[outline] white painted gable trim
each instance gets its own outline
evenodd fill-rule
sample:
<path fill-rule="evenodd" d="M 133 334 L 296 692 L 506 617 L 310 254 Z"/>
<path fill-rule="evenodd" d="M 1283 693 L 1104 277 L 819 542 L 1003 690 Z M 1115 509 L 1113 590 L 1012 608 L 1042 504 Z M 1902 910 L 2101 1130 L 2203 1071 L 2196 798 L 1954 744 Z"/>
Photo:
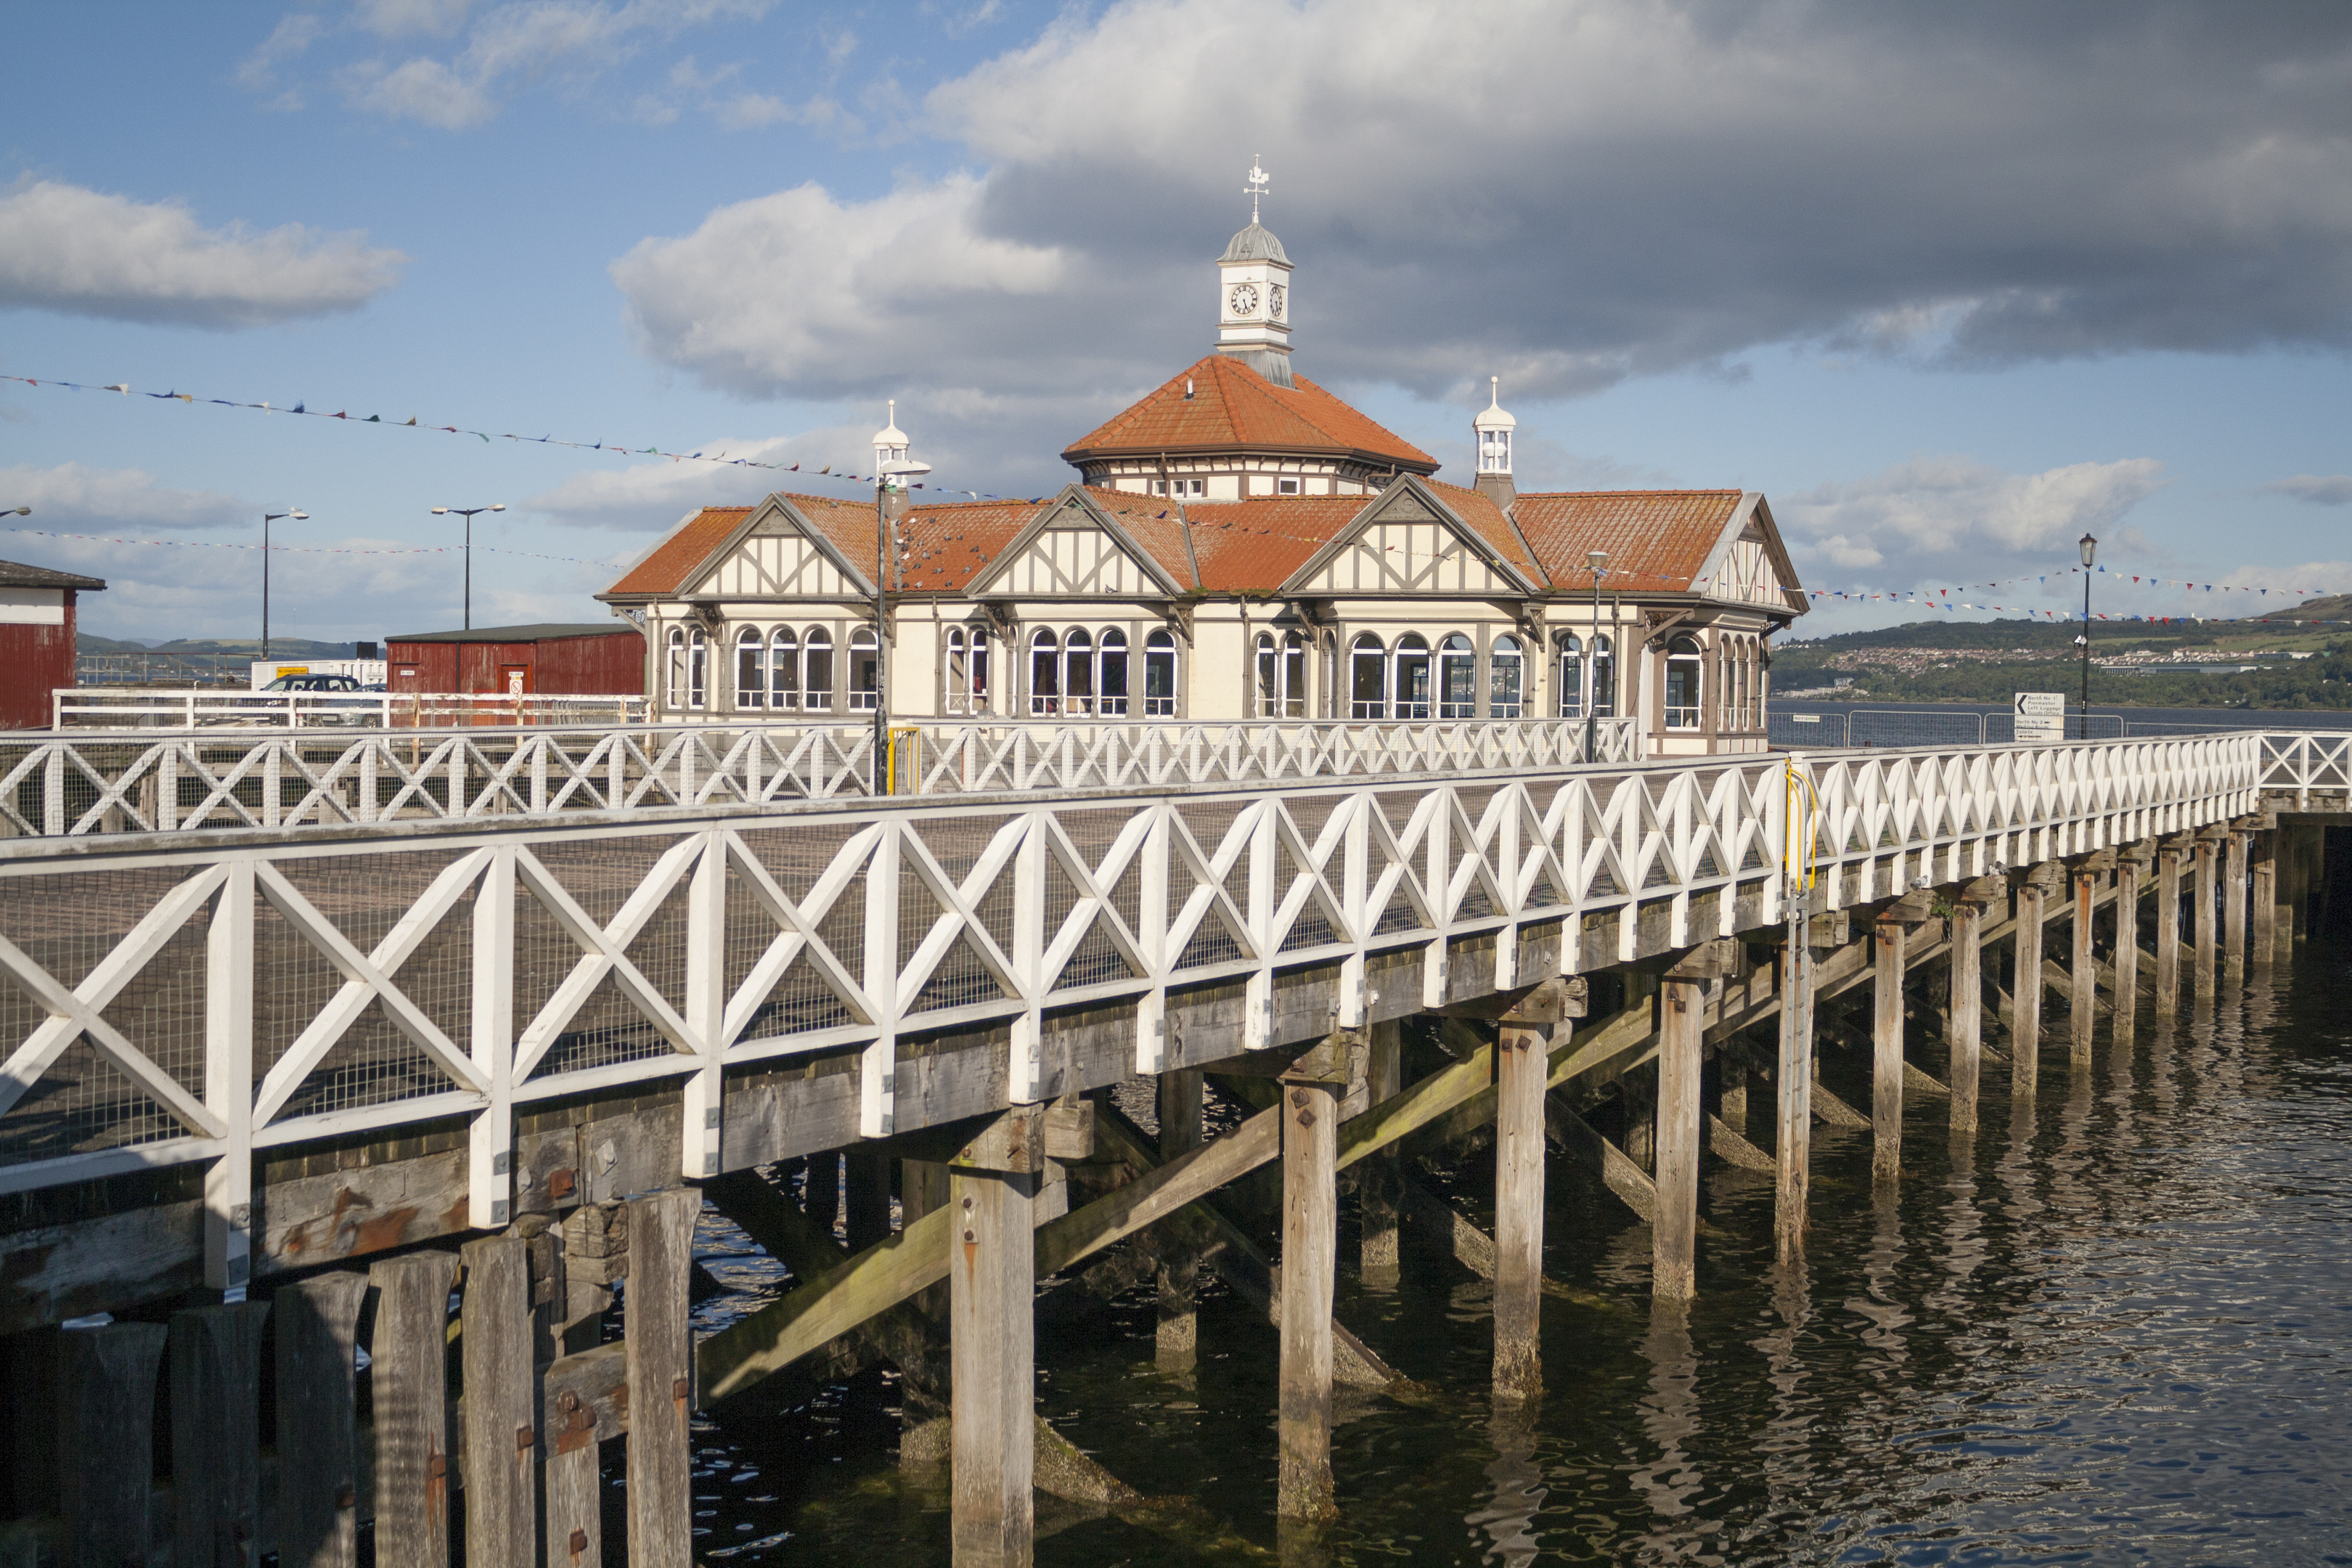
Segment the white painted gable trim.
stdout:
<path fill-rule="evenodd" d="M 973 599 L 1011 597 L 1032 598 L 1039 596 L 994 586 L 1040 536 L 1055 526 L 1070 526 L 1063 520 L 1075 511 L 1118 546 L 1147 580 L 1158 585 L 1160 593 L 1140 597 L 1181 597 L 1187 590 L 1162 569 L 1152 555 L 1110 517 L 1081 486 L 1073 484 L 1066 487 L 1037 512 L 966 588 L 964 596 Z"/>
<path fill-rule="evenodd" d="M 1371 500 L 1349 523 L 1295 572 L 1276 591 L 1286 595 L 1306 592 L 1306 585 L 1330 563 L 1358 543 L 1368 530 L 1385 520 L 1385 512 L 1408 494 L 1427 509 L 1436 521 L 1519 592 L 1531 595 L 1538 592 L 1537 586 L 1454 510 L 1413 476 L 1407 473 Z"/>
<path fill-rule="evenodd" d="M 873 596 L 873 584 L 821 531 L 779 493 L 767 496 L 683 582 L 676 596 L 689 599 L 705 594 L 704 585 L 732 553 L 766 523 L 781 521 L 803 539 L 856 585 L 857 596 L 869 599 Z"/>

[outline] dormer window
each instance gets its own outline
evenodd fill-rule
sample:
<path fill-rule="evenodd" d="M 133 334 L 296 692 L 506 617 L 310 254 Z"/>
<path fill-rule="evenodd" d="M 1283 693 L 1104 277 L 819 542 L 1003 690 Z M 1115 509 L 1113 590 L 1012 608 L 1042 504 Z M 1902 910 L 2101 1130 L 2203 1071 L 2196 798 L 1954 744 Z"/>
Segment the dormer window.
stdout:
<path fill-rule="evenodd" d="M 1276 490 L 1278 495 L 1294 496 L 1300 494 L 1300 481 L 1297 479 L 1277 479 Z"/>

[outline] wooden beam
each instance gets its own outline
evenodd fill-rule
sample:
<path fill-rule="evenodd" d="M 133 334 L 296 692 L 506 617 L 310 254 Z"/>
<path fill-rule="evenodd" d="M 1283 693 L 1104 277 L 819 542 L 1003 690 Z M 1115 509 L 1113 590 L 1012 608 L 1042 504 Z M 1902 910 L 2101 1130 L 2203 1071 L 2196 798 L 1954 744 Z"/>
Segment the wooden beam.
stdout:
<path fill-rule="evenodd" d="M 2096 1011 L 2095 962 L 2093 951 L 2094 910 L 2100 874 L 2087 864 L 2075 868 L 2073 878 L 2074 912 L 2071 933 L 2073 989 L 2070 1012 L 2070 1067 L 2079 1068 L 2087 1067 L 2091 1059 Z"/>
<path fill-rule="evenodd" d="M 1950 1127 L 1954 1133 L 1972 1132 L 1977 1125 L 1977 1107 L 1982 1048 L 1982 930 L 1986 906 L 1975 900 L 1964 899 L 1954 905 L 1950 942 L 1953 953 L 1949 974 L 1950 1006 L 1948 1034 L 1951 1086 Z"/>
<path fill-rule="evenodd" d="M 1769 1173 L 1776 1169 L 1775 1163 L 1770 1155 L 1759 1149 L 1720 1118 L 1708 1116 L 1705 1129 L 1706 1148 L 1727 1163 L 1741 1168 Z"/>
<path fill-rule="evenodd" d="M 370 1350 L 375 1463 L 373 1496 L 377 1561 L 384 1568 L 446 1568 L 449 1561 L 451 1463 L 446 1380 L 447 1302 L 459 1261 L 452 1252 L 421 1251 L 379 1261 L 369 1269 L 369 1282 L 377 1300 Z"/>
<path fill-rule="evenodd" d="M 1906 973 L 1904 951 L 1908 931 L 1904 921 L 1881 919 L 1874 932 L 1874 972 L 1873 1044 L 1873 1175 L 1875 1182 L 1894 1181 L 1899 1174 L 1903 1110 L 1903 1069 L 1905 1051 L 1904 984 Z"/>
<path fill-rule="evenodd" d="M 534 1562 L 538 1544 L 538 1437 L 527 1241 L 509 1233 L 470 1241 L 460 1251 L 465 1272 L 460 1341 L 462 1372 L 467 1562 L 521 1563 Z M 632 1287 L 632 1326 L 637 1315 Z"/>
<path fill-rule="evenodd" d="M 1586 1169 L 1646 1222 L 1654 1221 L 1656 1211 L 1656 1189 L 1652 1178 L 1638 1164 L 1555 1097 L 1547 1099 L 1546 1112 L 1549 1128 Z"/>
<path fill-rule="evenodd" d="M 2031 1098 L 2036 1092 L 2042 986 L 2030 981 L 2041 973 L 2045 892 L 2042 883 L 2028 876 L 2016 889 L 2018 914 L 2014 951 L 2015 973 L 2019 977 L 2012 992 L 2011 1091 L 2013 1099 Z"/>
<path fill-rule="evenodd" d="M 1195 1293 L 1199 1266 L 1198 1256 L 1188 1249 L 1161 1258 L 1158 1266 L 1155 1361 L 1163 1373 L 1188 1374 L 1197 1364 L 1198 1322 Z M 1163 1161 L 1176 1158 L 1200 1147 L 1202 1142 L 1202 1075 L 1197 1070 L 1177 1069 L 1160 1073 L 1157 1079 L 1160 1152 Z"/>
<path fill-rule="evenodd" d="M 1700 1125 L 1699 1096 L 1706 992 L 1704 981 L 1669 973 L 1661 994 L 1655 1157 L 1656 1211 L 1652 1222 L 1654 1295 L 1666 1300 L 1685 1300 L 1696 1294 L 1695 1276 Z"/>
<path fill-rule="evenodd" d="M 357 1489 L 355 1351 L 357 1323 L 368 1287 L 364 1274 L 338 1269 L 282 1286 L 274 1292 L 270 1306 L 276 1350 L 278 1483 L 275 1493 L 275 1533 L 279 1560 L 284 1568 L 352 1568 L 356 1562 Z"/>
<path fill-rule="evenodd" d="M 260 1530 L 258 1416 L 261 1345 L 268 1308 L 265 1302 L 241 1302 L 174 1312 L 168 1333 L 176 1558 L 227 1568 L 252 1568 L 257 1563 Z"/>

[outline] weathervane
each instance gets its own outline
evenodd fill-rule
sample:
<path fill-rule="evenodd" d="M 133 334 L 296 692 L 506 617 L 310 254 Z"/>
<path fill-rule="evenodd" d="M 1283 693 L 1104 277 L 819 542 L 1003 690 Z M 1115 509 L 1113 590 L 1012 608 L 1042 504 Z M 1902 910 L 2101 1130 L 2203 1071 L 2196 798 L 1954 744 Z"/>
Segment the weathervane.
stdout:
<path fill-rule="evenodd" d="M 1259 222 L 1259 198 L 1270 185 L 1270 176 L 1258 163 L 1258 155 L 1254 154 L 1252 169 L 1249 173 L 1244 189 L 1253 198 L 1253 225 Z"/>

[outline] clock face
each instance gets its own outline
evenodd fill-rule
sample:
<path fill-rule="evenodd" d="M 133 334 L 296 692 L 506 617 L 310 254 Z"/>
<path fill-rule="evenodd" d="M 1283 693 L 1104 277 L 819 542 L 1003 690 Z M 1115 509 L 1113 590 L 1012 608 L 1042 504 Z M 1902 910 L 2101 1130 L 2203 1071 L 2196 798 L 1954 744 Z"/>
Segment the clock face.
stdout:
<path fill-rule="evenodd" d="M 1255 313 L 1259 300 L 1255 285 L 1245 283 L 1235 286 L 1232 290 L 1229 298 L 1232 313 L 1237 316 L 1245 316 Z"/>
<path fill-rule="evenodd" d="M 1278 284 L 1270 286 L 1268 300 L 1269 313 L 1274 319 L 1280 320 L 1285 315 L 1286 291 L 1284 286 Z"/>

